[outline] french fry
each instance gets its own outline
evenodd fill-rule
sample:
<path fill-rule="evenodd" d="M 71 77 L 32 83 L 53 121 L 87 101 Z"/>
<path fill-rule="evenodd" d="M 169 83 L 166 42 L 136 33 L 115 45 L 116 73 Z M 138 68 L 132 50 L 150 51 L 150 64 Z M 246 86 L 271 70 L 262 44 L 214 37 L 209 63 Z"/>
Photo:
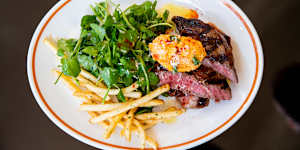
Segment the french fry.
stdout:
<path fill-rule="evenodd" d="M 98 117 L 96 116 L 100 115 L 95 112 L 89 111 L 88 114 L 92 117 Z"/>
<path fill-rule="evenodd" d="M 65 76 L 63 73 L 61 76 L 61 80 L 62 78 L 63 80 L 68 86 L 72 91 L 80 91 L 81 89 L 75 84 L 77 83 L 74 83 L 73 79 L 71 77 Z M 61 74 L 61 72 L 57 70 L 53 70 L 53 71 L 57 77 Z"/>
<path fill-rule="evenodd" d="M 124 128 L 125 126 L 125 125 L 124 121 L 119 121 L 121 122 L 118 122 L 117 126 L 121 128 Z"/>
<path fill-rule="evenodd" d="M 142 104 L 145 103 L 158 96 L 165 92 L 169 91 L 170 87 L 168 84 L 167 84 L 160 87 L 146 95 L 134 101 L 131 101 L 125 105 L 123 105 L 109 112 L 99 115 L 99 116 L 92 119 L 91 120 L 92 123 L 96 123 L 111 117 L 127 111 L 133 108 L 137 107 Z"/>
<path fill-rule="evenodd" d="M 123 106 L 121 105 L 126 105 L 130 103 L 131 102 L 127 102 L 123 103 L 119 103 L 105 104 L 81 104 L 80 106 L 80 110 L 83 111 L 109 111 L 117 108 Z M 140 105 L 139 107 L 148 107 L 155 106 L 163 104 L 163 101 L 162 100 L 154 99 L 152 100 L 151 100 L 145 103 Z"/>
<path fill-rule="evenodd" d="M 105 91 L 102 92 L 104 92 L 108 91 L 107 90 L 106 86 L 101 82 L 98 82 L 97 78 L 85 70 L 83 69 L 81 69 L 80 75 L 91 81 L 99 87 L 101 88 L 105 88 Z M 122 88 L 122 92 L 126 94 L 127 93 L 131 93 L 131 92 L 136 90 L 138 87 L 138 83 L 136 82 L 131 85 L 123 89 Z M 117 88 L 115 92 L 115 90 L 111 90 L 112 92 L 110 93 L 109 91 L 109 95 L 117 95 L 119 91 Z M 135 98 L 137 97 L 132 97 Z"/>
<path fill-rule="evenodd" d="M 164 101 L 159 99 L 154 99 L 146 103 L 140 105 L 139 107 L 149 107 L 156 106 L 164 104 Z"/>
<path fill-rule="evenodd" d="M 153 124 L 149 124 L 143 125 L 143 129 L 146 130 L 150 128 L 151 128 L 157 124 L 158 123 L 151 123 Z"/>
<path fill-rule="evenodd" d="M 155 140 L 148 136 L 146 136 L 146 142 L 155 150 L 157 150 L 158 146 L 158 144 Z"/>
<path fill-rule="evenodd" d="M 125 136 L 125 130 L 123 128 L 120 132 L 120 136 Z"/>
<path fill-rule="evenodd" d="M 80 90 L 82 91 L 76 91 L 72 94 L 75 96 L 80 97 L 88 97 L 86 98 L 91 99 L 97 101 L 102 102 L 102 98 L 94 93 L 90 91 L 84 91 Z"/>
<path fill-rule="evenodd" d="M 146 130 L 154 126 L 158 123 L 162 122 L 164 120 L 140 120 L 141 124 L 142 123 L 144 130 Z"/>
<path fill-rule="evenodd" d="M 109 125 L 110 124 L 106 121 L 102 121 L 102 122 L 97 123 L 105 129 L 107 129 Z M 93 119 L 93 117 L 97 117 L 99 114 L 100 113 L 89 111 L 88 113 Z"/>
<path fill-rule="evenodd" d="M 165 110 L 166 111 L 174 111 L 178 109 L 175 107 L 170 107 Z"/>
<path fill-rule="evenodd" d="M 155 140 L 150 137 L 146 135 L 146 143 L 150 145 L 152 148 L 156 150 L 158 146 L 158 144 Z M 136 126 L 131 126 L 132 133 L 133 132 L 134 132 L 138 134 L 139 134 L 138 131 L 138 130 Z M 126 127 L 125 126 L 123 122 L 119 122 L 118 124 L 118 128 L 119 127 L 123 129 Z M 124 136 L 124 132 L 122 134 L 122 131 L 123 131 L 125 130 L 122 130 L 121 129 L 121 134 L 120 132 L 121 136 Z M 145 128 L 144 126 L 143 128 Z"/>
<path fill-rule="evenodd" d="M 106 130 L 104 134 L 104 138 L 107 139 L 109 138 L 116 127 L 118 123 L 126 113 L 124 113 L 126 112 L 122 113 L 116 116 L 111 119 L 110 124 Z"/>
<path fill-rule="evenodd" d="M 87 82 L 89 81 L 81 76 L 77 76 L 78 80 L 84 82 L 82 83 L 86 83 L 86 87 L 90 90 L 96 93 L 101 93 L 101 95 L 105 95 L 109 89 L 105 88 L 98 87 L 90 82 Z M 138 84 L 136 83 L 132 84 L 131 86 L 121 89 L 123 93 L 124 93 L 124 96 L 126 96 L 126 94 L 130 93 L 137 89 L 138 88 Z M 118 94 L 120 90 L 120 89 L 110 89 L 108 93 L 108 95 L 118 95 Z M 139 96 L 142 93 L 138 93 Z M 127 95 L 128 98 L 131 95 Z M 135 96 L 132 98 L 136 98 L 136 96 Z"/>
<path fill-rule="evenodd" d="M 125 95 L 125 93 L 130 93 L 136 90 L 139 86 L 137 82 L 136 82 L 131 85 L 127 87 L 122 89 L 122 91 Z M 118 93 L 117 92 L 117 94 L 118 94 Z"/>
<path fill-rule="evenodd" d="M 81 69 L 80 75 L 89 80 L 95 84 L 99 87 L 103 88 L 107 88 L 106 87 L 103 83 L 98 81 L 96 77 L 87 71 L 83 69 Z"/>
<path fill-rule="evenodd" d="M 129 93 L 124 93 L 125 98 L 126 97 L 133 98 L 139 98 L 143 95 L 142 94 L 141 92 L 131 92 Z"/>
<path fill-rule="evenodd" d="M 124 130 L 125 134 L 124 134 L 127 140 L 130 141 L 131 141 L 131 130 L 132 122 L 134 118 L 134 113 L 136 112 L 137 108 L 134 108 L 130 110 L 127 116 L 128 119 L 126 121 Z"/>
<path fill-rule="evenodd" d="M 96 89 L 100 88 L 98 87 L 93 83 L 82 76 L 80 75 L 76 78 L 81 82 L 81 86 L 82 85 L 88 89 L 89 90 L 95 93 L 102 98 L 104 98 L 106 93 L 104 92 L 100 92 Z M 107 101 L 111 99 L 108 95 L 106 98 L 106 102 Z"/>
<path fill-rule="evenodd" d="M 48 37 L 43 40 L 43 43 L 47 45 L 47 46 L 51 48 L 51 49 L 54 53 L 56 55 L 58 47 L 57 48 L 57 43 L 53 37 L 51 36 Z"/>
<path fill-rule="evenodd" d="M 152 119 L 161 120 L 169 118 L 178 116 L 184 112 L 183 110 L 179 109 L 180 110 L 175 110 L 169 111 L 159 112 L 145 113 L 137 115 L 134 117 L 140 120 L 147 120 Z"/>
<path fill-rule="evenodd" d="M 164 120 L 156 120 L 150 119 L 152 120 L 141 120 L 139 121 L 143 124 L 149 125 L 147 124 L 156 124 L 163 121 Z"/>
<path fill-rule="evenodd" d="M 145 132 L 142 126 L 138 120 L 134 119 L 133 118 L 133 122 L 136 126 L 138 131 L 138 133 L 140 136 L 142 143 L 141 141 L 142 145 L 141 148 L 144 149 L 145 145 L 146 137 Z"/>
<path fill-rule="evenodd" d="M 105 129 L 107 129 L 109 126 L 109 122 L 104 121 L 97 123 Z"/>

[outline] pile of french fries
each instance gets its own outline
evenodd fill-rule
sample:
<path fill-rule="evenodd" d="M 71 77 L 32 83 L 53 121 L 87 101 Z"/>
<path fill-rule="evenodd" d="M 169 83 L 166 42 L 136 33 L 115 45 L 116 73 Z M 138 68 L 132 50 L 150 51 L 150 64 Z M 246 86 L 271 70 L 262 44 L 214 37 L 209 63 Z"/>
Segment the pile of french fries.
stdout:
<path fill-rule="evenodd" d="M 155 98 L 171 89 L 168 84 L 164 85 L 158 88 L 146 95 L 142 96 L 142 93 L 137 90 L 139 86 L 138 83 L 134 83 L 126 88 L 120 89 L 110 89 L 104 101 L 103 99 L 108 89 L 103 83 L 98 81 L 97 78 L 88 72 L 82 69 L 79 76 L 76 79 L 62 74 L 59 70 L 52 71 L 63 80 L 66 85 L 73 91 L 73 95 L 83 100 L 83 101 L 79 109 L 88 113 L 91 117 L 89 123 L 101 125 L 105 130 L 103 137 L 106 139 L 110 138 L 111 134 L 115 131 L 116 127 L 120 127 L 122 129 L 120 135 L 125 137 L 130 142 L 132 133 L 136 133 L 141 140 L 141 148 L 144 150 L 146 143 L 154 149 L 158 149 L 158 143 L 150 137 L 146 135 L 146 130 L 161 122 L 178 116 L 186 110 L 180 108 L 172 107 L 160 112 L 156 112 L 136 114 L 137 109 L 140 107 L 149 107 L 163 105 L 165 101 Z M 57 48 L 56 41 L 52 37 L 44 38 L 44 43 L 50 47 L 56 54 Z M 127 102 L 121 103 L 117 101 L 116 96 L 121 89 Z"/>

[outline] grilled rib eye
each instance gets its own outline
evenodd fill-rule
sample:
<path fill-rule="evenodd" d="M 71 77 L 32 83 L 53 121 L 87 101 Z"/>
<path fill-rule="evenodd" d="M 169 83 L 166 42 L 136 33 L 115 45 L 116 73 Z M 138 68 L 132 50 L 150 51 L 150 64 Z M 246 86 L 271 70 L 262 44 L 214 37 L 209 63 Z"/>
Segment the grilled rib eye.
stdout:
<path fill-rule="evenodd" d="M 176 25 L 178 32 L 183 36 L 189 36 L 197 40 L 201 41 L 206 51 L 207 55 L 205 59 L 201 62 L 206 66 L 211 68 L 215 71 L 221 74 L 232 81 L 232 82 L 237 83 L 238 79 L 234 65 L 233 57 L 232 52 L 232 48 L 230 42 L 230 37 L 225 34 L 212 25 L 204 23 L 204 22 L 198 19 L 186 19 L 182 17 L 178 16 L 173 16 L 172 20 Z"/>

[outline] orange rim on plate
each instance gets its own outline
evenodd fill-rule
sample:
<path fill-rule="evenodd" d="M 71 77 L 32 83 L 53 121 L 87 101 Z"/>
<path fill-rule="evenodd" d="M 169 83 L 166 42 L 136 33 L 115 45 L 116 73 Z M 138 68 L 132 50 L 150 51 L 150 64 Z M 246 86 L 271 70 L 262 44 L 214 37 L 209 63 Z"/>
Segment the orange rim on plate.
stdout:
<path fill-rule="evenodd" d="M 42 27 L 39 33 L 38 34 L 37 39 L 34 45 L 32 59 L 32 68 L 34 84 L 37 90 L 39 96 L 46 107 L 55 118 L 66 127 L 77 134 L 87 139 L 97 143 L 116 148 L 125 149 L 138 149 L 140 148 L 122 146 L 118 145 L 112 144 L 95 139 L 86 135 L 75 129 L 69 125 L 58 116 L 49 105 L 42 94 L 40 89 L 36 78 L 35 67 L 35 59 L 37 47 L 42 34 L 50 21 L 62 8 L 68 4 L 72 0 L 67 0 L 53 12 Z M 246 22 L 238 12 L 238 11 L 233 8 L 230 4 L 224 1 L 222 1 L 224 5 L 228 8 L 240 19 L 247 30 L 251 38 L 255 53 L 256 59 L 256 67 L 254 79 L 249 93 L 244 101 L 237 111 L 226 121 L 215 129 L 202 136 L 186 142 L 174 145 L 163 147 L 158 148 L 160 149 L 164 149 L 177 148 L 181 146 L 187 145 L 202 139 L 214 133 L 226 125 L 234 118 L 237 116 L 247 102 L 251 95 L 255 87 L 256 81 L 257 83 L 259 59 L 257 48 L 257 47 L 254 36 L 250 29 L 250 28 Z"/>

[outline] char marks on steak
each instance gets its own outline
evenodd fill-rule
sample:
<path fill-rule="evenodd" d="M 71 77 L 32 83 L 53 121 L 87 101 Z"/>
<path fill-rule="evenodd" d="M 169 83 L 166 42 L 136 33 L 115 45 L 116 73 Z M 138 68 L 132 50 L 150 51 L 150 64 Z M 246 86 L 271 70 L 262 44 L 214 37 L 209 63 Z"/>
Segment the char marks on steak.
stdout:
<path fill-rule="evenodd" d="M 238 79 L 235 69 L 233 60 L 232 49 L 230 42 L 230 37 L 225 34 L 212 25 L 204 23 L 204 22 L 198 19 L 187 19 L 177 16 L 173 16 L 172 20 L 176 25 L 177 29 L 182 36 L 189 36 L 197 40 L 201 41 L 205 49 L 207 54 L 206 58 L 202 62 L 205 66 L 209 67 L 231 80 L 232 82 L 237 83 Z"/>

